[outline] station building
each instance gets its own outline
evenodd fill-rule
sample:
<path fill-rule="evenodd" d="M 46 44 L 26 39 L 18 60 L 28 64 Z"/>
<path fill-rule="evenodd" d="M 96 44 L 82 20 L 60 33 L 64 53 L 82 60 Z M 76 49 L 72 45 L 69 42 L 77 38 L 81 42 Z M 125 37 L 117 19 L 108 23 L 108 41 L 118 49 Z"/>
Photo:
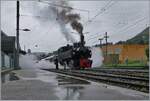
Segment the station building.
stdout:
<path fill-rule="evenodd" d="M 113 45 L 107 45 L 107 57 L 105 56 L 106 52 L 106 46 L 102 46 L 102 48 L 101 48 L 104 55 L 104 61 L 105 63 L 115 61 L 115 60 L 119 63 L 125 63 L 126 60 L 129 59 L 127 60 L 137 61 L 141 61 L 145 62 L 147 61 L 147 57 L 145 53 L 146 48 L 150 47 L 149 46 L 148 44 L 143 44 L 145 45 L 139 44 L 117 44 Z"/>
<path fill-rule="evenodd" d="M 16 37 L 14 36 L 10 36 L 6 35 L 2 30 L 1 32 L 1 63 L 0 61 L 1 65 L 1 69 L 3 73 L 3 71 L 13 70 L 11 69 L 16 69 L 16 54 L 17 50 L 16 45 Z M 21 47 L 20 49 L 20 53 L 26 54 L 25 53 L 25 52 L 21 50 Z"/>

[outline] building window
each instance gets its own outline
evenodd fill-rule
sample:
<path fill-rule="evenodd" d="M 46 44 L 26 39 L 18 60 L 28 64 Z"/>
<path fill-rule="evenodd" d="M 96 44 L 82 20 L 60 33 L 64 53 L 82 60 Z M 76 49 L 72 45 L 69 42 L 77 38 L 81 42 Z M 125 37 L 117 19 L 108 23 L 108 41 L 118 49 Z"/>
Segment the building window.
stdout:
<path fill-rule="evenodd" d="M 4 69 L 5 65 L 5 57 L 3 52 L 1 52 L 1 57 L 2 69 Z"/>
<path fill-rule="evenodd" d="M 115 54 L 120 54 L 121 53 L 121 49 L 119 48 L 115 48 Z"/>
<path fill-rule="evenodd" d="M 113 52 L 112 51 L 108 51 L 108 54 L 113 54 Z"/>

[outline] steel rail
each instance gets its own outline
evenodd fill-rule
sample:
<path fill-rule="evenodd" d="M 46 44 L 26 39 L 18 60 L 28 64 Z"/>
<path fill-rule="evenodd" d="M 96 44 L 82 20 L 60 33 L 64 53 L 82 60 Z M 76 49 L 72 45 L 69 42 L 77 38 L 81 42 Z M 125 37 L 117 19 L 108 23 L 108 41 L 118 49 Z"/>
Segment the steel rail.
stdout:
<path fill-rule="evenodd" d="M 137 90 L 148 93 L 149 91 L 149 82 L 146 81 L 145 83 L 145 79 L 142 83 L 141 81 L 143 80 L 141 78 L 139 82 L 136 78 L 136 81 L 135 82 L 133 78 L 133 81 L 132 78 L 128 79 L 127 78 L 123 79 L 120 77 L 116 78 L 116 75 L 113 79 L 113 77 L 108 77 L 107 75 L 107 77 L 95 75 L 93 75 L 81 72 L 76 72 L 73 70 L 68 71 L 64 70 L 44 69 L 45 70 L 58 73 L 69 75 L 83 78 L 88 79 L 93 81 L 102 82 L 110 84 L 117 85 L 122 87 L 129 88 L 136 90 Z"/>
<path fill-rule="evenodd" d="M 142 81 L 149 82 L 149 79 L 147 78 L 138 77 L 126 76 L 119 75 L 113 74 L 99 73 L 90 72 L 84 71 L 72 71 L 78 73 L 83 73 L 88 75 L 89 73 L 89 75 L 102 76 L 108 77 L 119 78 L 125 79 L 136 80 Z"/>

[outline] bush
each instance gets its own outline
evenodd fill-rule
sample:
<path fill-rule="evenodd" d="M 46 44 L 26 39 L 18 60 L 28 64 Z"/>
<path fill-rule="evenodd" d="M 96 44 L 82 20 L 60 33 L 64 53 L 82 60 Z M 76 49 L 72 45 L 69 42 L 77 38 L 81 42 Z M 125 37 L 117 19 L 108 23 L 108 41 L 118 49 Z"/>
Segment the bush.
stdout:
<path fill-rule="evenodd" d="M 146 57 L 147 55 L 147 59 L 149 62 L 149 49 L 148 47 L 145 51 Z"/>
<path fill-rule="evenodd" d="M 128 64 L 133 64 L 140 63 L 140 60 L 130 60 L 129 59 Z"/>

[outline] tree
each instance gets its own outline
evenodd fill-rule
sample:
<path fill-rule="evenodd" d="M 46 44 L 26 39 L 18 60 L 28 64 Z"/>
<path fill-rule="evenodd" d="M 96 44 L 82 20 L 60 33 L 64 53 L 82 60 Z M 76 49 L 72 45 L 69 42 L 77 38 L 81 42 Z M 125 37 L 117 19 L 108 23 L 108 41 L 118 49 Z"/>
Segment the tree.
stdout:
<path fill-rule="evenodd" d="M 149 62 L 149 49 L 148 47 L 145 51 L 146 57 L 147 55 L 147 59 Z"/>
<path fill-rule="evenodd" d="M 125 44 L 125 41 L 120 41 L 115 44 Z"/>

